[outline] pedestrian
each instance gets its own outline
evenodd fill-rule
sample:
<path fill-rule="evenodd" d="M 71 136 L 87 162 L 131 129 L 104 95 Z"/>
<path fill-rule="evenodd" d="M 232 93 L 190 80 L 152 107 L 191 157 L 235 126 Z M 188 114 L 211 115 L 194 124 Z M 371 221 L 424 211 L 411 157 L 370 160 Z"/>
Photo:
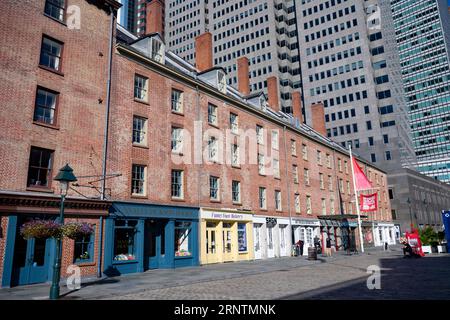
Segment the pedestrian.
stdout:
<path fill-rule="evenodd" d="M 298 244 L 299 248 L 299 256 L 303 256 L 303 253 L 304 241 L 300 239 L 297 244 Z"/>
<path fill-rule="evenodd" d="M 327 256 L 331 257 L 332 253 L 331 248 L 331 239 L 328 237 L 327 236 L 326 243 L 326 256 Z"/>

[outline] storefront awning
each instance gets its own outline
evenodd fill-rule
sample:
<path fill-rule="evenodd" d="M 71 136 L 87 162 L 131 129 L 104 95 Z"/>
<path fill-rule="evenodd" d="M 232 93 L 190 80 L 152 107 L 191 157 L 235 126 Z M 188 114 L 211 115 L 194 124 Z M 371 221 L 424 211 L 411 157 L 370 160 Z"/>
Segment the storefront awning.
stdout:
<path fill-rule="evenodd" d="M 324 220 L 335 220 L 352 219 L 357 219 L 358 217 L 358 215 L 350 214 L 345 214 L 343 215 L 332 215 L 318 216 L 319 219 Z M 366 218 L 369 216 L 364 215 L 360 215 L 361 218 Z"/>
<path fill-rule="evenodd" d="M 194 207 L 170 206 L 159 205 L 142 203 L 122 202 L 114 202 L 110 210 L 110 216 L 116 217 L 153 218 L 163 218 L 170 219 L 168 218 L 181 219 L 199 219 L 199 208 Z"/>

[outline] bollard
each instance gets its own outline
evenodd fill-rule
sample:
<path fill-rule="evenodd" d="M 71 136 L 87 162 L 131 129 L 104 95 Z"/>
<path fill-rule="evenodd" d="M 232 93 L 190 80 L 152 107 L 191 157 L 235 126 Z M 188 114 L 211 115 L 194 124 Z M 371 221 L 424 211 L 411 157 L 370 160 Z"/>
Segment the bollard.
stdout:
<path fill-rule="evenodd" d="M 308 260 L 317 260 L 317 251 L 315 247 L 309 247 L 308 250 Z"/>

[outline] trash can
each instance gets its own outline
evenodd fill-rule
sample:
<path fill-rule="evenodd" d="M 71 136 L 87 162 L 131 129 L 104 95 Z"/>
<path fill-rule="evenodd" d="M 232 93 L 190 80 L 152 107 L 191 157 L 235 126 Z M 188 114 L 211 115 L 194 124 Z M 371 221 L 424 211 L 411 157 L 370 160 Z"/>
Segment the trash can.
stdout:
<path fill-rule="evenodd" d="M 308 260 L 317 260 L 317 251 L 315 247 L 309 247 L 308 250 Z"/>

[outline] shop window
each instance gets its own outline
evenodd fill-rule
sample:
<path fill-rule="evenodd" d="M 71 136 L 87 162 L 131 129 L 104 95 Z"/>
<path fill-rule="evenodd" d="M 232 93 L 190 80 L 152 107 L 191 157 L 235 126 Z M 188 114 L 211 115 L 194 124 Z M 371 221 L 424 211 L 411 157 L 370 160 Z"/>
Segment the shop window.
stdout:
<path fill-rule="evenodd" d="M 94 249 L 95 233 L 94 231 L 91 235 L 87 236 L 80 236 L 75 239 L 74 244 L 74 263 L 80 263 L 93 262 L 94 260 Z"/>
<path fill-rule="evenodd" d="M 246 252 L 247 250 L 247 241 L 246 228 L 246 224 L 244 223 L 238 223 L 238 244 L 239 252 Z"/>
<path fill-rule="evenodd" d="M 137 220 L 118 220 L 115 222 L 114 239 L 114 260 L 117 261 L 135 260 L 136 248 Z"/>
<path fill-rule="evenodd" d="M 189 240 L 192 229 L 192 222 L 176 221 L 175 224 L 175 256 L 177 257 L 188 256 L 192 255 L 190 242 Z"/>

